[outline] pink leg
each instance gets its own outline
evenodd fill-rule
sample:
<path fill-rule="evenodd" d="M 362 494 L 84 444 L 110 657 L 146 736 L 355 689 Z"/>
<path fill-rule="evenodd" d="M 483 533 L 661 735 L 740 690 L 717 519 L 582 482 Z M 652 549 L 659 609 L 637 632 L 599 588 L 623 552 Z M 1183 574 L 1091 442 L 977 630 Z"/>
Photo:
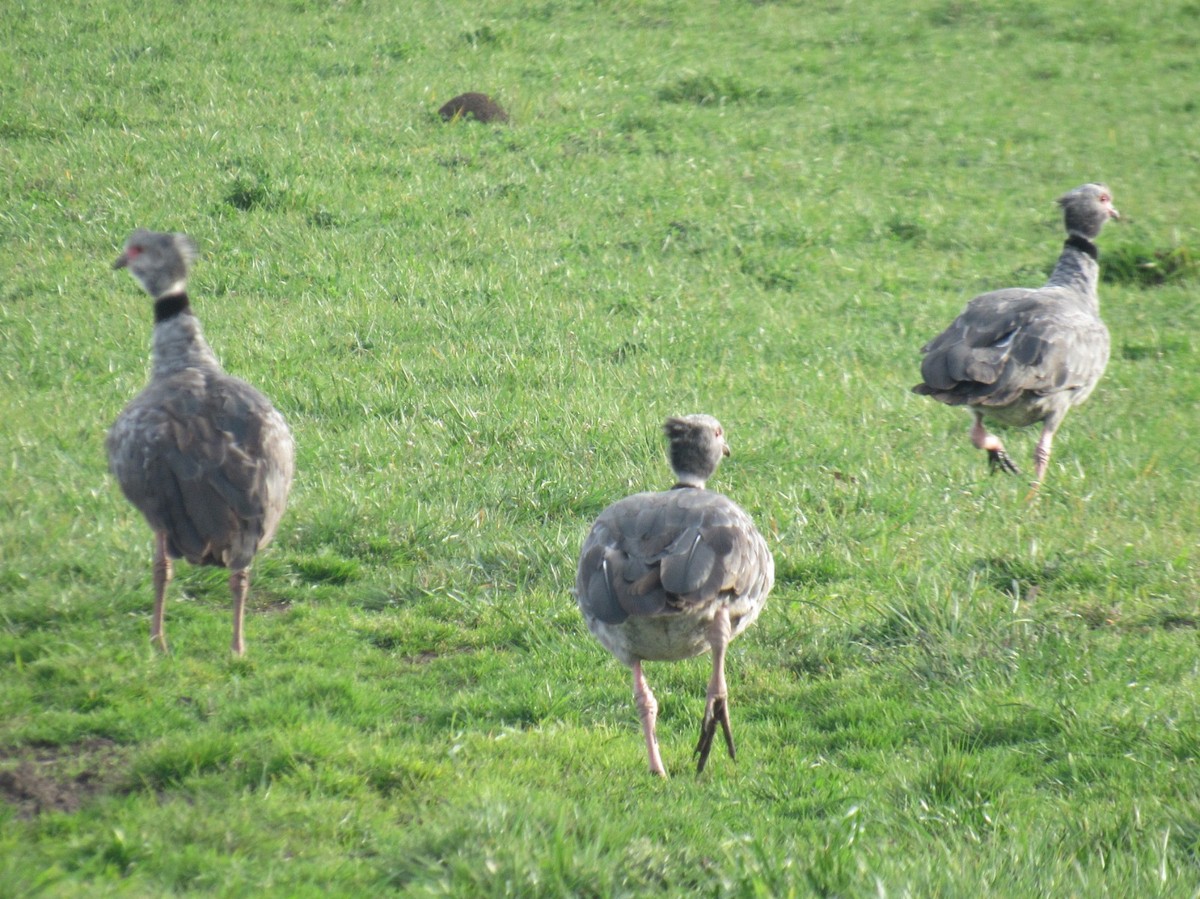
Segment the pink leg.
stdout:
<path fill-rule="evenodd" d="M 232 572 L 229 581 L 230 589 L 233 600 L 233 626 L 232 651 L 237 657 L 245 654 L 245 647 L 243 635 L 244 609 L 249 583 L 249 572 L 245 569 L 240 569 Z"/>
<path fill-rule="evenodd" d="M 1035 476 L 1029 492 L 1026 497 L 1026 501 L 1032 501 L 1037 494 L 1048 466 L 1054 435 L 1061 418 L 1056 419 L 1048 419 L 1044 422 L 1042 431 L 1034 451 Z"/>
<path fill-rule="evenodd" d="M 656 736 L 656 723 L 658 704 L 644 676 L 640 661 L 636 661 L 632 669 L 634 696 L 642 723 L 651 773 L 664 777 L 667 776 L 659 751 Z"/>
<path fill-rule="evenodd" d="M 1046 471 L 1050 457 L 1055 430 L 1048 421 L 1044 426 L 1034 451 L 1035 473 L 1035 485 L 1040 484 Z"/>
<path fill-rule="evenodd" d="M 153 580 L 155 597 L 151 629 L 151 641 L 163 652 L 168 650 L 164 630 L 164 609 L 166 589 L 172 577 L 172 563 L 167 551 L 167 538 L 165 533 L 160 532 L 155 534 L 155 551 L 153 563 Z"/>
<path fill-rule="evenodd" d="M 989 467 L 993 472 L 1000 470 L 1015 474 L 1020 472 L 1006 452 L 1000 439 L 987 431 L 983 424 L 983 414 L 979 412 L 974 412 L 975 419 L 970 432 L 972 442 L 975 447 L 987 451 L 989 455 Z"/>
<path fill-rule="evenodd" d="M 728 709 L 727 688 L 724 671 L 725 650 L 731 638 L 731 627 L 727 608 L 722 608 L 715 617 L 710 627 L 708 638 L 712 648 L 713 670 L 707 693 L 706 705 L 702 722 L 700 736 L 695 752 L 698 756 L 697 773 L 703 772 L 708 758 L 718 722 L 722 728 L 730 758 L 736 758 Z"/>
<path fill-rule="evenodd" d="M 1036 492 L 1042 481 L 1047 470 L 1051 454 L 1054 437 L 1066 414 L 1068 408 L 1059 408 L 1054 410 L 1044 419 L 1042 430 L 1034 451 L 1035 479 L 1031 490 L 1030 497 Z"/>

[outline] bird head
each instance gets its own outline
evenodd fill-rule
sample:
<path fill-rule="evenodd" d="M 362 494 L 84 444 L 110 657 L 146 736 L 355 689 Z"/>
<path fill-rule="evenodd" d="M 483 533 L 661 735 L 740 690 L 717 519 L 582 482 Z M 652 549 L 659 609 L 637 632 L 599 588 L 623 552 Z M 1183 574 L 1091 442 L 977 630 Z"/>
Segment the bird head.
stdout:
<path fill-rule="evenodd" d="M 155 232 L 139 228 L 130 235 L 121 254 L 113 264 L 114 269 L 126 268 L 154 300 L 185 291 L 188 269 L 198 256 L 197 246 L 186 234 Z"/>
<path fill-rule="evenodd" d="M 1089 240 L 1094 240 L 1099 234 L 1104 224 L 1110 219 L 1119 219 L 1120 215 L 1112 203 L 1112 195 L 1107 186 L 1097 183 L 1088 183 L 1064 194 L 1057 201 L 1064 213 L 1064 222 L 1068 234 L 1077 234 Z"/>
<path fill-rule="evenodd" d="M 721 425 L 713 416 L 702 414 L 694 414 L 685 416 L 668 418 L 664 424 L 663 429 L 669 441 L 668 454 L 671 466 L 680 484 L 701 487 L 714 474 L 723 456 L 730 456 L 730 450 Z"/>

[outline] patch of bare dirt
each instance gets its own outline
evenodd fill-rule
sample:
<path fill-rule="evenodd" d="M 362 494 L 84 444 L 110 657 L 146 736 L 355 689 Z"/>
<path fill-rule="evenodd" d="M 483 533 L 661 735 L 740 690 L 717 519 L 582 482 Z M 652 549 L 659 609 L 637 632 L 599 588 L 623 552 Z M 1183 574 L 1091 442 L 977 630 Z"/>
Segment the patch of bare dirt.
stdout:
<path fill-rule="evenodd" d="M 48 812 L 75 812 L 97 795 L 123 787 L 127 768 L 123 760 L 124 748 L 107 738 L 95 738 L 69 745 L 25 745 L 0 749 L 0 800 L 14 806 L 18 817 L 27 820 Z"/>
<path fill-rule="evenodd" d="M 439 658 L 450 656 L 474 653 L 478 651 L 471 647 L 459 647 L 441 651 L 425 650 L 413 655 L 402 656 L 399 661 L 418 666 L 428 664 Z"/>

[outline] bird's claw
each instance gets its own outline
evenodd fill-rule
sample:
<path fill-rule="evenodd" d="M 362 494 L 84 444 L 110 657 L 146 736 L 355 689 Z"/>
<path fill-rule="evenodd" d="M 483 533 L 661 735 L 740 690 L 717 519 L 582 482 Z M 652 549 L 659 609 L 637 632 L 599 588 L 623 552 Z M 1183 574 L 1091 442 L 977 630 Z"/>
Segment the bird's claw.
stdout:
<path fill-rule="evenodd" d="M 993 474 L 999 471 L 1011 474 L 1019 474 L 1020 472 L 1018 468 L 1007 453 L 1002 449 L 991 449 L 987 451 L 989 456 L 988 460 L 990 472 Z"/>
<path fill-rule="evenodd" d="M 730 758 L 735 760 L 736 756 L 727 702 L 724 697 L 717 697 L 706 711 L 702 722 L 699 740 L 693 753 L 699 756 L 697 766 L 697 774 L 702 773 L 710 753 L 718 722 L 721 726 Z"/>

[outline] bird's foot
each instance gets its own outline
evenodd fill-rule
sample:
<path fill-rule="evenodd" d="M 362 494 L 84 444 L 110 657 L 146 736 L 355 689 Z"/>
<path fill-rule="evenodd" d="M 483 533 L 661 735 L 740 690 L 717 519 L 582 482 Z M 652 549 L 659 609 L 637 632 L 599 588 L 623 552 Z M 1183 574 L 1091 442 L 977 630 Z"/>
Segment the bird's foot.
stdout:
<path fill-rule="evenodd" d="M 736 758 L 726 697 L 719 696 L 710 700 L 702 720 L 699 740 L 694 751 L 698 756 L 697 773 L 702 773 L 710 753 L 718 721 L 723 731 L 726 745 L 731 759 Z"/>
<path fill-rule="evenodd" d="M 155 648 L 164 654 L 169 654 L 169 649 L 165 639 L 165 635 L 161 632 L 151 633 L 151 641 Z"/>
<path fill-rule="evenodd" d="M 1018 474 L 1021 472 L 1004 449 L 988 449 L 988 461 L 990 473 L 994 474 L 998 471 L 1002 471 L 1010 474 Z"/>
<path fill-rule="evenodd" d="M 650 723 L 650 730 L 647 734 L 646 739 L 646 743 L 648 751 L 649 767 L 651 774 L 664 779 L 669 778 L 662 760 L 656 737 L 653 733 L 653 723 Z"/>

